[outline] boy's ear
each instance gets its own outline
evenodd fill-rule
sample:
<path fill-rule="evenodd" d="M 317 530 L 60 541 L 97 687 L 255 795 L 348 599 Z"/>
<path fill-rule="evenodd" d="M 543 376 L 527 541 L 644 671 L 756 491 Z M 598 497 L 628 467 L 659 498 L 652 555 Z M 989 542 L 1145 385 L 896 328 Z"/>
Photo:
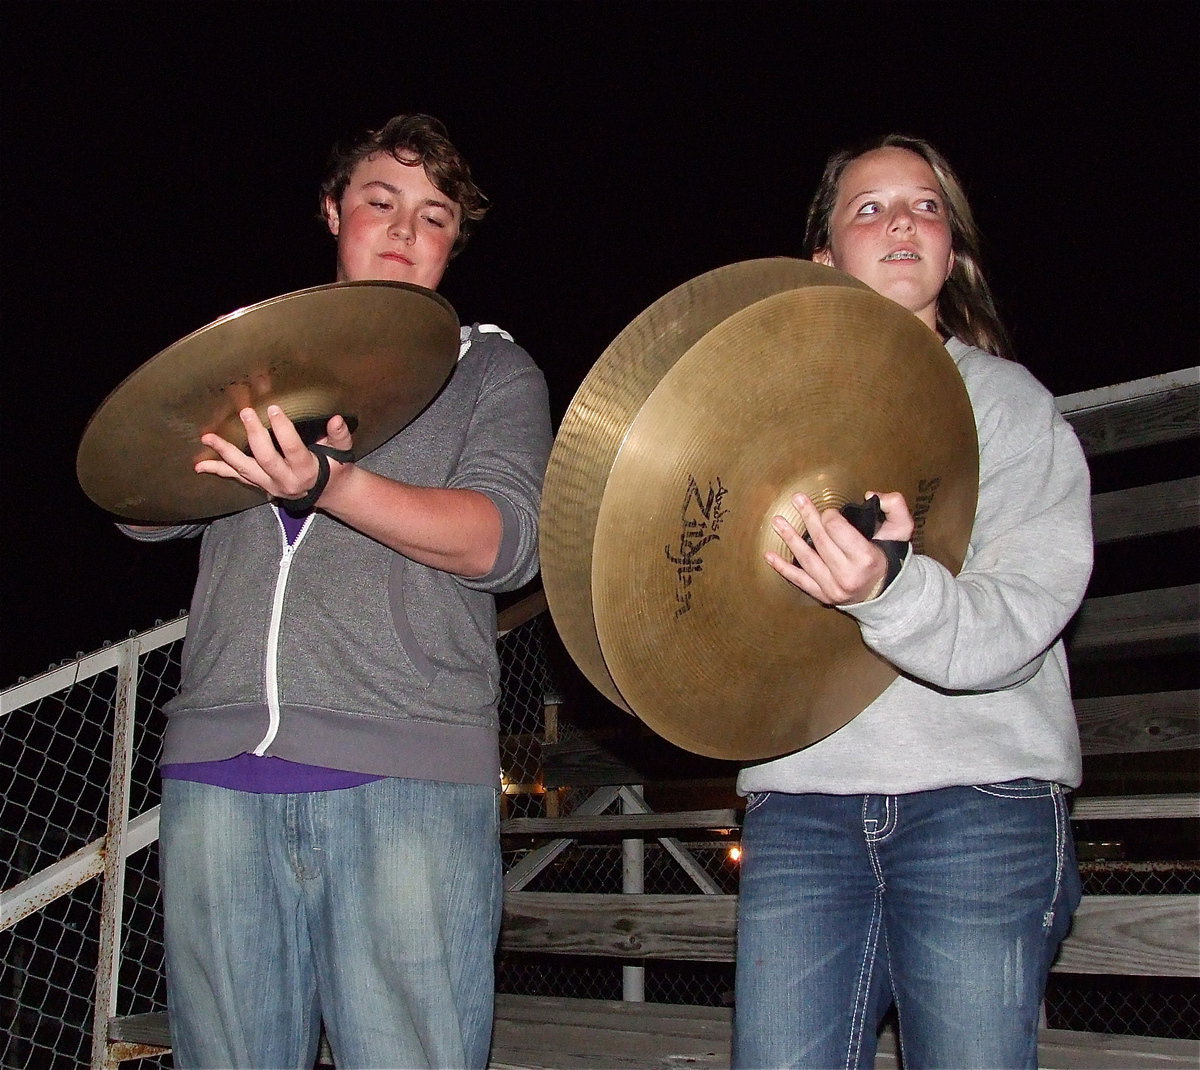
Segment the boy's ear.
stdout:
<path fill-rule="evenodd" d="M 340 217 L 337 204 L 332 197 L 327 195 L 324 199 L 324 215 L 330 232 L 335 236 L 339 234 L 340 221 Z"/>

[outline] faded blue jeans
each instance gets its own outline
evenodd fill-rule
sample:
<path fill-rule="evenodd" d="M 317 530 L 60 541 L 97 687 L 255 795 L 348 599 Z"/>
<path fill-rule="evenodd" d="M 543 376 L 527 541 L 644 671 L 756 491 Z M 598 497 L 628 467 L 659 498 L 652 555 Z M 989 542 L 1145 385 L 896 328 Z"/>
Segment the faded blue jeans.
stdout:
<path fill-rule="evenodd" d="M 161 827 L 161 868 L 164 892 L 168 999 L 176 1067 L 312 1068 L 323 1018 L 338 1070 L 369 1068 L 486 1067 L 493 1014 L 494 962 L 502 895 L 497 792 L 493 788 L 388 778 L 354 788 L 299 794 L 254 794 L 183 781 L 164 780 Z"/>
<path fill-rule="evenodd" d="M 999 784 L 948 788 L 895 796 L 758 794 L 750 796 L 743 828 L 736 981 L 734 1066 L 743 1070 L 872 1067 L 878 1028 L 891 1003 L 897 1005 L 904 1068 L 1036 1068 L 1038 1019 L 1047 973 L 1079 900 L 1080 886 L 1063 789 L 1041 781 L 1022 780 Z"/>

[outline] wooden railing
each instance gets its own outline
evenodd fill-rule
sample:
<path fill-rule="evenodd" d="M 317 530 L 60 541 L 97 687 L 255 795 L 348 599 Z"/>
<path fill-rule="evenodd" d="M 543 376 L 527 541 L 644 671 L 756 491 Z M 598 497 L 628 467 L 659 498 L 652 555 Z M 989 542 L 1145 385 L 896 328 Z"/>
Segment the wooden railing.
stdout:
<path fill-rule="evenodd" d="M 1200 588 L 1193 582 L 1200 511 L 1195 442 L 1200 435 L 1200 368 L 1059 399 L 1060 410 L 1075 427 L 1096 473 L 1101 457 L 1176 443 L 1191 472 L 1150 483 L 1096 492 L 1092 503 L 1097 548 L 1184 534 L 1190 548 L 1173 571 L 1189 581 L 1088 597 L 1069 637 L 1072 672 L 1086 696 L 1076 701 L 1085 761 L 1119 754 L 1177 758 L 1177 772 L 1149 776 L 1149 784 L 1188 781 L 1187 789 L 1114 795 L 1112 777 L 1100 777 L 1096 794 L 1087 780 L 1074 802 L 1072 818 L 1080 828 L 1094 821 L 1128 822 L 1130 827 L 1200 819 L 1195 770 L 1200 738 L 1200 711 L 1193 667 L 1185 686 L 1168 686 L 1154 660 L 1200 651 Z M 679 1007 L 505 995 L 498 1002 L 496 1066 L 728 1066 L 731 1012 L 727 1008 Z M 656 895 L 543 893 L 512 889 L 507 895 L 502 945 L 510 951 L 616 959 L 733 962 L 737 896 L 717 894 Z M 1085 895 L 1054 969 L 1063 974 L 1190 978 L 1200 977 L 1200 895 Z M 547 784 L 643 784 L 672 769 L 667 779 L 712 774 L 713 767 L 679 754 L 654 757 L 655 741 L 615 753 L 600 740 L 577 736 L 566 743 L 545 748 Z M 561 850 L 571 838 L 666 837 L 689 829 L 692 836 L 737 834 L 737 808 L 660 814 L 603 814 L 509 822 L 507 832 L 549 840 L 541 851 Z M 1200 1041 L 1048 1029 L 1041 1034 L 1040 1065 L 1047 1067 L 1195 1067 L 1200 1064 Z M 1120 665 L 1141 663 L 1141 677 L 1160 685 L 1126 694 Z M 877 1066 L 895 1066 L 895 1040 L 883 1037 Z M 1101 554 L 1097 582 L 1112 586 Z M 1139 469 L 1144 476 L 1160 465 L 1161 457 Z"/>
<path fill-rule="evenodd" d="M 493 1067 L 634 1066 L 728 1066 L 729 1009 L 684 1007 L 501 995 L 498 999 Z M 603 896 L 529 892 L 522 882 L 537 870 L 536 859 L 509 876 L 502 941 L 505 950 L 594 955 L 639 962 L 651 957 L 730 962 L 733 945 L 734 897 L 720 894 Z M 1200 901 L 1196 895 L 1140 896 L 1087 896 L 1056 968 L 1064 972 L 1197 977 Z M 1071 638 L 1072 667 L 1078 681 L 1119 661 L 1194 656 L 1200 644 L 1197 604 L 1200 591 L 1193 579 L 1088 598 Z M 1195 469 L 1195 441 L 1200 435 L 1200 369 L 1188 370 L 1059 400 L 1092 459 L 1179 443 L 1179 456 Z M 1076 700 L 1085 757 L 1137 756 L 1180 760 L 1172 783 L 1195 769 L 1200 727 L 1194 674 L 1182 684 L 1100 691 Z M 1097 546 L 1187 535 L 1194 567 L 1196 530 L 1200 516 L 1200 480 L 1194 472 L 1173 472 L 1158 482 L 1097 492 L 1093 500 Z M 504 834 L 548 840 L 543 859 L 574 837 L 656 837 L 679 850 L 676 834 L 736 833 L 739 817 L 734 808 L 653 815 L 637 804 L 620 816 L 600 813 L 623 789 L 614 788 L 565 817 L 505 821 Z M 156 808 L 135 817 L 114 811 L 107 836 L 5 893 L 5 928 L 89 880 L 105 877 L 107 903 L 120 901 L 119 867 L 156 838 Z M 1042 1066 L 1197 1066 L 1200 1046 L 1188 1041 L 1044 1033 Z M 1194 822 L 1200 814 L 1193 776 L 1185 789 L 1160 790 L 1167 772 L 1142 779 L 1156 790 L 1134 794 L 1084 789 L 1074 806 L 1075 821 Z M 577 737 L 567 743 L 546 742 L 541 748 L 546 785 L 639 784 L 655 778 Z M 130 655 L 132 680 L 139 655 L 155 642 L 178 642 L 187 622 L 180 621 L 3 693 L 0 715 L 74 684 Z M 163 1049 L 166 1042 L 164 1015 L 117 1018 L 102 1029 L 112 1003 L 112 986 L 100 986 L 95 1067 Z M 101 968 L 109 975 L 118 972 L 120 914 L 106 908 Z M 501 628 L 514 628 L 546 608 L 539 590 L 504 611 Z M 135 704 L 121 705 L 118 739 L 123 741 Z M 671 755 L 672 777 L 687 778 L 687 764 Z M 890 1046 L 883 1044 L 879 1065 L 895 1065 Z M 635 804 L 641 795 L 624 788 Z"/>

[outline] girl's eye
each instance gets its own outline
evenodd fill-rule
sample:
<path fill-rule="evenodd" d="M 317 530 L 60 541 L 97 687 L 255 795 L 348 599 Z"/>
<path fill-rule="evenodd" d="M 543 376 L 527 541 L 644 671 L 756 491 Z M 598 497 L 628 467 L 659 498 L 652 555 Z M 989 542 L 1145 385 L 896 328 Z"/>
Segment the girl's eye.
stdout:
<path fill-rule="evenodd" d="M 444 228 L 446 225 L 444 221 L 436 217 L 426 216 L 425 221 L 440 229 Z"/>
<path fill-rule="evenodd" d="M 918 202 L 917 207 L 921 210 L 935 213 L 940 212 L 940 204 L 934 199 L 924 199 Z"/>
<path fill-rule="evenodd" d="M 378 201 L 370 201 L 369 203 L 371 206 L 381 210 L 384 210 L 390 208 L 390 204 L 386 202 Z"/>
<path fill-rule="evenodd" d="M 870 215 L 877 214 L 880 209 L 878 202 L 864 202 L 857 210 L 856 215 Z"/>

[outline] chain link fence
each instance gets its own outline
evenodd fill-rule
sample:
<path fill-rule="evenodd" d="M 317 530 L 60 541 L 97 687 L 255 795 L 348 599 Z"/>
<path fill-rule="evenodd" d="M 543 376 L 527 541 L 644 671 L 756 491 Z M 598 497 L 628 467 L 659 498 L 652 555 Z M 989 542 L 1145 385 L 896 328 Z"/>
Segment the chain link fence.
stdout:
<path fill-rule="evenodd" d="M 1052 1028 L 1200 1040 L 1200 984 L 1193 978 L 1074 975 L 1055 972 L 1050 976 L 1046 997 L 1047 1025 Z M 622 964 L 619 960 L 505 952 L 501 957 L 497 988 L 506 992 L 616 1000 L 622 998 Z M 1200 862 L 1133 863 L 1100 861 L 1080 863 L 1085 894 L 1167 895 L 1200 893 Z M 622 854 L 620 844 L 576 844 L 562 853 L 527 886 L 530 892 L 616 893 L 622 890 Z M 733 964 L 654 961 L 646 962 L 645 991 L 646 1001 L 715 1006 L 733 1003 Z M 648 841 L 645 848 L 645 892 L 660 894 L 680 894 L 698 891 L 688 875 L 660 844 Z M 682 844 L 725 894 L 738 891 L 738 869 L 729 842 L 699 841 Z M 526 851 L 511 853 L 511 865 L 520 861 Z"/>
<path fill-rule="evenodd" d="M 101 959 L 103 847 L 113 768 L 115 710 L 121 671 L 120 647 L 112 647 L 6 690 L 0 730 L 0 765 L 11 784 L 0 799 L 0 875 L 6 923 L 11 911 L 22 916 L 0 933 L 3 980 L 0 990 L 0 1065 L 7 1070 L 55 1070 L 93 1066 L 92 1032 Z M 122 1014 L 165 1009 L 156 849 L 153 843 L 126 858 L 116 1008 Z M 177 689 L 183 625 L 178 622 L 127 640 L 139 649 L 129 791 L 129 815 L 145 815 L 158 805 L 157 763 L 163 726 L 161 706 Z"/>
<path fill-rule="evenodd" d="M 1055 1028 L 1200 1040 L 1200 986 L 1195 979 L 1054 974 L 1050 977 L 1046 1001 L 1048 1026 Z M 545 613 L 506 637 L 501 646 L 507 679 L 501 727 L 509 736 L 511 752 L 520 755 L 513 767 L 536 769 L 540 742 L 564 742 L 581 733 L 568 712 L 557 709 L 557 690 L 546 666 L 542 629 L 548 625 Z M 621 1000 L 624 962 L 612 959 L 502 952 L 498 960 L 497 989 L 507 993 Z M 1104 860 L 1080 863 L 1085 893 L 1156 895 L 1200 892 L 1200 861 L 1192 859 L 1177 862 L 1143 863 Z M 621 893 L 623 862 L 621 843 L 575 843 L 563 851 L 525 887 L 529 891 L 575 893 Z M 733 968 L 732 964 L 654 961 L 643 963 L 646 1001 L 718 1006 L 733 1002 Z M 508 779 L 505 812 L 508 817 L 566 816 L 588 793 L 575 788 L 545 793 L 535 772 Z M 658 841 L 647 841 L 644 850 L 644 892 L 654 894 L 697 893 L 697 885 L 673 856 Z M 738 891 L 738 866 L 729 840 L 702 840 L 681 844 L 724 894 Z M 505 851 L 506 872 L 521 862 L 533 848 Z"/>
<path fill-rule="evenodd" d="M 93 1065 L 92 1037 L 102 918 L 102 854 L 113 750 L 113 711 L 119 687 L 119 659 L 100 652 L 6 691 L 0 722 L 0 766 L 10 786 L 0 799 L 0 885 L 3 889 L 5 926 L 0 932 L 0 1066 L 7 1070 L 70 1070 Z M 582 732 L 561 709 L 544 654 L 548 614 L 540 613 L 501 637 L 503 806 L 506 817 L 565 817 L 590 794 L 577 789 L 544 790 L 540 776 L 542 746 Z M 1048 1023 L 1053 1027 L 1195 1039 L 1200 1037 L 1200 1000 L 1195 979 L 1073 976 L 1054 974 L 1047 997 Z M 133 847 L 126 864 L 115 1012 L 122 1015 L 165 1010 L 156 844 Z M 158 801 L 157 765 L 163 722 L 161 707 L 177 687 L 183 621 L 128 640 L 139 648 L 129 814 L 151 816 Z M 621 999 L 622 962 L 504 953 L 497 959 L 499 992 Z M 1200 867 L 1196 862 L 1144 863 L 1101 861 L 1083 863 L 1086 892 L 1166 894 L 1200 891 Z M 622 845 L 575 843 L 530 882 L 530 891 L 618 892 L 622 885 Z M 728 1006 L 734 979 L 730 964 L 645 962 L 645 997 L 648 1001 Z M 658 841 L 645 843 L 643 889 L 651 894 L 697 892 L 695 881 Z M 737 892 L 738 872 L 728 839 L 694 839 L 681 843 L 702 870 L 725 894 Z M 505 870 L 519 863 L 529 850 L 505 851 Z M 141 1066 L 172 1066 L 167 1055 L 141 1061 Z"/>
<path fill-rule="evenodd" d="M 1184 1039 L 1200 1039 L 1200 985 L 1195 978 L 1174 978 L 1051 974 L 1045 1003 L 1049 1027 Z M 1118 860 L 1080 861 L 1083 893 L 1099 895 L 1163 895 L 1200 893 L 1200 861 L 1195 859 L 1172 862 L 1129 862 Z"/>
<path fill-rule="evenodd" d="M 623 964 L 621 960 L 510 952 L 503 952 L 498 959 L 497 990 L 522 994 L 620 1000 L 623 994 Z M 637 965 L 644 965 L 644 994 L 647 1002 L 713 1006 L 732 1005 L 734 968 L 730 964 L 639 960 Z M 623 860 L 621 843 L 576 844 L 566 849 L 527 885 L 527 890 L 540 892 L 617 893 L 622 892 Z M 671 854 L 658 841 L 647 841 L 644 846 L 643 885 L 646 894 L 698 894 L 697 885 Z M 726 840 L 686 840 L 679 844 L 715 883 L 723 894 L 736 894 L 738 883 L 737 863 L 731 855 L 731 844 Z M 506 869 L 521 861 L 527 850 L 506 854 Z"/>

